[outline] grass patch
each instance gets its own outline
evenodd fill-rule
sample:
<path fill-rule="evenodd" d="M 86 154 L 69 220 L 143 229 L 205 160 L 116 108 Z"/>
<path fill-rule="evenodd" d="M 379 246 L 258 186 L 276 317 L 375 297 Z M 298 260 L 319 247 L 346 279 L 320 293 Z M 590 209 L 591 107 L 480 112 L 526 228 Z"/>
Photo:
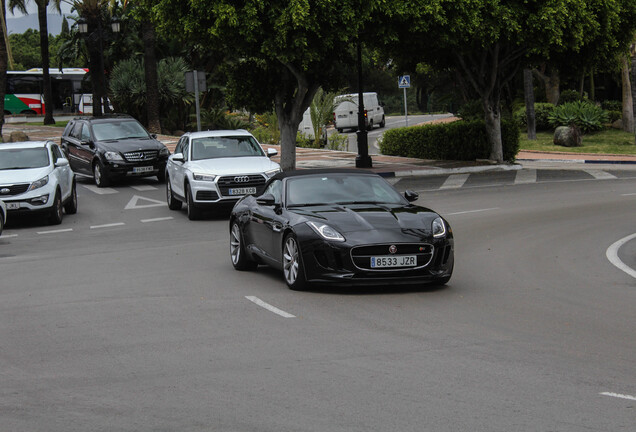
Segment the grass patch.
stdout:
<path fill-rule="evenodd" d="M 524 150 L 580 153 L 603 154 L 617 154 L 636 155 L 635 135 L 634 134 L 615 129 L 608 129 L 599 132 L 583 135 L 582 147 L 566 147 L 558 146 L 553 144 L 553 132 L 537 132 L 537 140 L 528 140 L 526 132 L 522 132 L 520 136 L 520 150 Z"/>

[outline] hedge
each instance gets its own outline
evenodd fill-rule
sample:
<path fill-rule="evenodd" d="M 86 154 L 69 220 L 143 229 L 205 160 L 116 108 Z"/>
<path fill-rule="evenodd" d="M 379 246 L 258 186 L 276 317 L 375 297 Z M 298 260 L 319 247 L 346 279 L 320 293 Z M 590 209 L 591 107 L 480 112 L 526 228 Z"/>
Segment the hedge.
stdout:
<path fill-rule="evenodd" d="M 437 160 L 466 160 L 487 159 L 490 155 L 490 144 L 487 138 L 485 122 L 480 120 L 472 121 L 458 121 L 450 123 L 435 124 L 391 129 L 385 132 L 380 143 L 381 153 L 387 155 Z M 520 132 L 517 123 L 511 120 L 501 120 L 503 160 L 513 162 L 519 150 L 519 138 Z"/>

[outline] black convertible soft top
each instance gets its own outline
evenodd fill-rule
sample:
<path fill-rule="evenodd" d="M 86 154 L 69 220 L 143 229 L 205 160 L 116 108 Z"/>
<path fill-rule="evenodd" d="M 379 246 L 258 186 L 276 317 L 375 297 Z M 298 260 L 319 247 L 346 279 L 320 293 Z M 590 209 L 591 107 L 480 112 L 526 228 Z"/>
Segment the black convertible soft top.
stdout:
<path fill-rule="evenodd" d="M 282 179 L 290 177 L 305 176 L 317 175 L 326 174 L 343 174 L 364 175 L 379 176 L 378 174 L 372 171 L 356 169 L 344 168 L 331 168 L 325 169 L 322 168 L 318 169 L 300 169 L 288 171 L 280 172 L 273 176 L 271 179 Z"/>

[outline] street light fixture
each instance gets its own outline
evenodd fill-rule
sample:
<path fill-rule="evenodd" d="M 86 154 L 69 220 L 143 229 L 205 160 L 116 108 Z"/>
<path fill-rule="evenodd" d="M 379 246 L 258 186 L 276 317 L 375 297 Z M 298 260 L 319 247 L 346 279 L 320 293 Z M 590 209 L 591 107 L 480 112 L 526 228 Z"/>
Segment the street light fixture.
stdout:
<path fill-rule="evenodd" d="M 105 112 L 110 112 L 108 101 L 106 95 L 106 82 L 104 74 L 103 42 L 108 35 L 104 33 L 100 17 L 90 22 L 95 28 L 89 32 L 89 22 L 85 17 L 80 17 L 77 22 L 79 34 L 85 39 L 91 60 L 91 69 L 93 74 L 91 79 L 93 83 L 93 116 L 100 116 L 102 113 L 102 105 Z M 120 20 L 116 17 L 112 17 L 110 22 L 112 34 L 116 34 L 120 32 Z M 92 56 L 91 52 L 97 54 L 96 58 Z M 97 59 L 97 64 L 95 64 L 93 59 Z"/>

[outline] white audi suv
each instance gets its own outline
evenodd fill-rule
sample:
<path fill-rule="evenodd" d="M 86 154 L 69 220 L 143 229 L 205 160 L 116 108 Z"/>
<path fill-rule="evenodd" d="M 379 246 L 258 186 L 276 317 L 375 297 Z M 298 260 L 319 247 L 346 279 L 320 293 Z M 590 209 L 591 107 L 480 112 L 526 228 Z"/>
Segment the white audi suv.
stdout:
<path fill-rule="evenodd" d="M 280 171 L 280 165 L 269 158 L 278 154 L 276 150 L 270 148 L 266 153 L 253 135 L 244 130 L 221 130 L 186 133 L 180 138 L 174 152 L 168 159 L 166 170 L 166 184 L 167 202 L 170 209 L 179 210 L 185 201 L 189 219 L 199 219 L 203 210 L 222 206 L 231 207 L 243 196 L 251 194 L 260 194 L 267 180 Z"/>

